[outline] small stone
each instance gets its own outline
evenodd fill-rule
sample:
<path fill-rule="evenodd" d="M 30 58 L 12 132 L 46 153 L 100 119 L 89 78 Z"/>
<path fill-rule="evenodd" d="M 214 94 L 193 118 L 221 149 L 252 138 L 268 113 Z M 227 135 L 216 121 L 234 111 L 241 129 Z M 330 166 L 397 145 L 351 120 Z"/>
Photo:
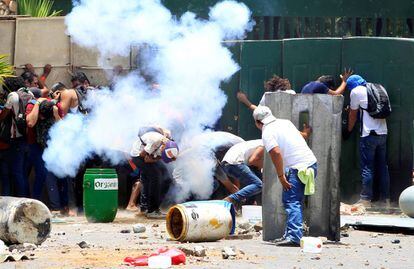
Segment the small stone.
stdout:
<path fill-rule="evenodd" d="M 344 266 L 344 264 L 342 263 L 338 263 L 337 266 Z"/>
<path fill-rule="evenodd" d="M 35 244 L 29 243 L 23 243 L 23 247 L 24 251 L 32 251 L 38 248 L 37 247 Z"/>
<path fill-rule="evenodd" d="M 152 227 L 154 228 L 159 227 L 159 224 L 153 224 Z"/>
<path fill-rule="evenodd" d="M 131 233 L 131 230 L 127 229 L 124 229 L 119 232 L 121 233 Z"/>
<path fill-rule="evenodd" d="M 58 236 L 65 235 L 65 232 L 59 231 L 60 232 L 57 232 L 54 234 Z"/>
<path fill-rule="evenodd" d="M 399 239 L 395 239 L 390 242 L 394 244 L 399 244 L 400 242 L 400 240 Z"/>
<path fill-rule="evenodd" d="M 206 249 L 202 246 L 195 246 L 194 249 L 194 256 L 199 257 L 205 257 L 206 255 Z"/>
<path fill-rule="evenodd" d="M 349 234 L 347 233 L 341 233 L 341 236 L 344 237 L 349 237 Z"/>
<path fill-rule="evenodd" d="M 222 258 L 224 259 L 228 259 L 234 257 L 236 257 L 237 254 L 236 253 L 233 249 L 229 247 L 226 247 L 222 249 Z"/>
<path fill-rule="evenodd" d="M 148 236 L 139 236 L 139 239 L 148 239 Z"/>
<path fill-rule="evenodd" d="M 90 248 L 91 246 L 91 245 L 84 241 L 82 241 L 78 243 L 78 246 L 83 249 L 86 248 Z"/>
<path fill-rule="evenodd" d="M 146 231 L 146 227 L 142 224 L 134 224 L 132 228 L 134 233 L 142 233 Z"/>
<path fill-rule="evenodd" d="M 255 224 L 254 227 L 255 231 L 258 232 L 262 231 L 263 229 L 263 227 L 262 222 L 259 222 Z"/>
<path fill-rule="evenodd" d="M 242 222 L 238 224 L 238 228 L 245 231 L 248 231 L 254 227 L 248 222 Z"/>

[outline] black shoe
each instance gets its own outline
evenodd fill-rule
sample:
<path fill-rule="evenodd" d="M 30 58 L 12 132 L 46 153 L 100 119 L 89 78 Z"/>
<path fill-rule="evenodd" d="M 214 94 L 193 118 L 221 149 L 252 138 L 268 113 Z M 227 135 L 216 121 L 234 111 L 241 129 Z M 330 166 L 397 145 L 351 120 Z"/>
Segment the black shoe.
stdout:
<path fill-rule="evenodd" d="M 298 247 L 301 245 L 298 243 L 296 243 L 290 240 L 286 239 L 284 240 L 279 242 L 275 244 L 276 246 L 289 247 Z"/>
<path fill-rule="evenodd" d="M 278 243 L 283 241 L 287 239 L 284 237 L 280 237 L 282 238 L 278 238 L 273 240 L 268 241 L 271 243 Z"/>

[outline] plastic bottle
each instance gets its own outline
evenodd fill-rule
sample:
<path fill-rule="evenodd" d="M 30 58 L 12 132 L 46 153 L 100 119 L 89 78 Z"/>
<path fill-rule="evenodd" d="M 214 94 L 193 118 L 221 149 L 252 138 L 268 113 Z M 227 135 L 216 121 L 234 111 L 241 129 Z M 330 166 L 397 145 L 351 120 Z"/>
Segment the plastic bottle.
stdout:
<path fill-rule="evenodd" d="M 306 253 L 321 253 L 322 249 L 322 241 L 320 238 L 312 237 L 303 237 L 300 242 L 300 246 L 303 252 Z"/>

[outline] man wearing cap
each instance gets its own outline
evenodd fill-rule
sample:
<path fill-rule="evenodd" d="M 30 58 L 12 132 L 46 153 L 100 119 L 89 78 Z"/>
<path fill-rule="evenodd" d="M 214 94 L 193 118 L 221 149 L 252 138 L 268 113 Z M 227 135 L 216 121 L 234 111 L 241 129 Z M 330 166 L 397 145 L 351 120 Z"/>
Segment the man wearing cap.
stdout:
<path fill-rule="evenodd" d="M 262 138 L 265 149 L 269 153 L 277 174 L 279 180 L 283 187 L 283 192 L 282 199 L 287 216 L 285 233 L 282 238 L 273 241 L 279 246 L 298 246 L 303 233 L 302 228 L 302 203 L 305 192 L 305 185 L 301 179 L 299 179 L 298 173 L 306 172 L 313 176 L 313 185 L 317 170 L 317 160 L 301 133 L 289 120 L 277 119 L 273 116 L 269 108 L 265 106 L 258 106 L 253 113 L 256 125 L 262 132 Z M 306 183 L 306 190 L 308 186 Z"/>
<path fill-rule="evenodd" d="M 141 176 L 141 182 L 143 187 L 140 204 L 142 212 L 147 211 L 146 216 L 149 218 L 163 218 L 164 216 L 160 211 L 159 207 L 161 203 L 161 193 L 166 188 L 168 173 L 164 163 L 168 163 L 176 160 L 179 152 L 178 146 L 175 142 L 171 140 L 171 134 L 168 130 L 158 127 L 145 127 L 140 129 L 138 138 L 134 144 L 130 153 L 133 158 L 133 161 L 140 170 Z"/>
<path fill-rule="evenodd" d="M 377 172 L 380 180 L 380 200 L 389 206 L 390 200 L 390 181 L 386 157 L 387 124 L 385 119 L 377 119 L 370 116 L 368 112 L 364 111 L 368 106 L 368 97 L 365 79 L 358 75 L 351 75 L 347 81 L 347 88 L 351 90 L 350 97 L 350 108 L 348 126 L 348 132 L 351 132 L 357 120 L 359 111 L 361 117 L 360 144 L 360 161 L 362 180 L 362 188 L 359 201 L 356 204 L 361 204 L 367 207 L 371 207 L 371 201 L 373 197 L 373 184 L 374 172 Z"/>

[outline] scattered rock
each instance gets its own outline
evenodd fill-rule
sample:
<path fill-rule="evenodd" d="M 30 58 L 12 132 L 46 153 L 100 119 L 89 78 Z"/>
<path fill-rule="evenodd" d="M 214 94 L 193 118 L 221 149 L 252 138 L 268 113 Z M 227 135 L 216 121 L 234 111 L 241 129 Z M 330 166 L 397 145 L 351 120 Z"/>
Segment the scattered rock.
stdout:
<path fill-rule="evenodd" d="M 90 248 L 91 246 L 91 245 L 84 241 L 82 241 L 78 243 L 78 246 L 83 249 L 86 248 Z"/>
<path fill-rule="evenodd" d="M 206 248 L 205 248 L 202 246 L 195 246 L 194 249 L 194 256 L 199 257 L 205 257 L 206 255 Z"/>
<path fill-rule="evenodd" d="M 225 259 L 231 259 L 235 258 L 237 254 L 234 249 L 233 249 L 229 247 L 226 247 L 222 249 L 222 258 Z"/>
<path fill-rule="evenodd" d="M 125 230 L 121 230 L 120 233 L 131 233 L 131 230 L 127 229 L 123 229 Z"/>
<path fill-rule="evenodd" d="M 259 232 L 263 230 L 263 227 L 262 222 L 259 222 L 255 224 L 254 227 L 253 227 L 256 232 Z"/>
<path fill-rule="evenodd" d="M 341 237 L 349 237 L 349 234 L 347 233 L 341 233 Z"/>
<path fill-rule="evenodd" d="M 152 227 L 154 228 L 159 227 L 159 224 L 153 224 Z"/>
<path fill-rule="evenodd" d="M 28 243 L 24 243 L 22 244 L 17 244 L 9 246 L 8 250 L 11 252 L 16 253 L 20 253 L 28 251 L 32 251 L 38 248 L 37 247 L 35 244 Z"/>
<path fill-rule="evenodd" d="M 59 231 L 60 232 L 57 232 L 54 234 L 58 236 L 65 235 L 65 232 Z"/>
<path fill-rule="evenodd" d="M 399 244 L 400 242 L 400 240 L 399 239 L 395 239 L 390 242 L 394 244 Z"/>
<path fill-rule="evenodd" d="M 148 239 L 148 236 L 139 236 L 139 239 Z"/>
<path fill-rule="evenodd" d="M 248 222 L 240 222 L 237 226 L 239 229 L 244 230 L 249 230 L 253 228 L 253 225 Z"/>
<path fill-rule="evenodd" d="M 227 240 L 238 240 L 236 239 L 246 240 L 253 239 L 253 234 L 241 234 L 237 235 L 230 235 L 224 238 Z"/>
<path fill-rule="evenodd" d="M 383 248 L 383 246 L 378 244 L 373 244 L 369 246 L 369 248 L 373 247 L 377 247 L 381 249 Z"/>
<path fill-rule="evenodd" d="M 338 263 L 337 266 L 344 266 L 344 264 L 342 263 Z"/>
<path fill-rule="evenodd" d="M 134 233 L 142 233 L 146 231 L 146 227 L 142 224 L 134 224 L 132 228 Z"/>
<path fill-rule="evenodd" d="M 316 257 L 312 257 L 311 260 L 319 260 L 322 258 L 319 256 L 314 256 Z"/>

